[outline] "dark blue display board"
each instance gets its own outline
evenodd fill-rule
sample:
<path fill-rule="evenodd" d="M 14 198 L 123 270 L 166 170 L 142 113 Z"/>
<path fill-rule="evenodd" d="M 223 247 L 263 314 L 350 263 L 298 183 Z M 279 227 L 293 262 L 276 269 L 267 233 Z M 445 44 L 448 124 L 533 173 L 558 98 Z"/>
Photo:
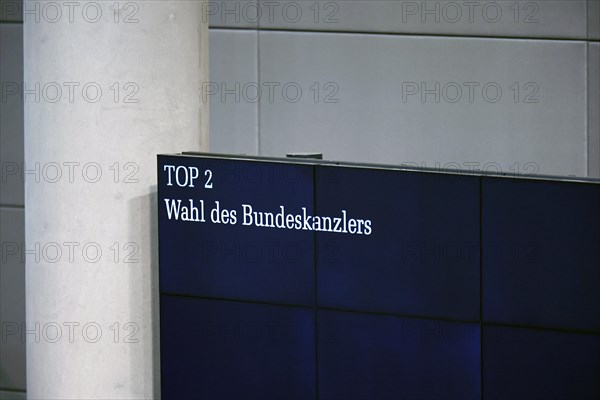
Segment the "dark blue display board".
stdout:
<path fill-rule="evenodd" d="M 200 154 L 158 156 L 158 209 L 159 229 L 162 399 L 441 399 L 600 398 L 600 234 L 600 187 L 597 183 L 408 171 L 392 167 L 344 164 L 311 160 L 291 160 Z"/>

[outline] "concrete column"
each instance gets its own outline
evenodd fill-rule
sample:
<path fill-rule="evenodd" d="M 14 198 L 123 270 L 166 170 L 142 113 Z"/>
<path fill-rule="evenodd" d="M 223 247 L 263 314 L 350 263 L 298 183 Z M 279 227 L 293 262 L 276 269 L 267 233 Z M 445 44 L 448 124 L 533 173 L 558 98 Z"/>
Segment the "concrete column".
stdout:
<path fill-rule="evenodd" d="M 26 1 L 24 5 L 24 68 L 26 200 L 26 292 L 27 394 L 30 399 L 101 399 L 159 398 L 159 381 L 156 222 L 156 154 L 186 150 L 207 150 L 208 109 L 200 97 L 201 82 L 208 81 L 208 30 L 200 1 L 134 1 L 63 2 Z"/>

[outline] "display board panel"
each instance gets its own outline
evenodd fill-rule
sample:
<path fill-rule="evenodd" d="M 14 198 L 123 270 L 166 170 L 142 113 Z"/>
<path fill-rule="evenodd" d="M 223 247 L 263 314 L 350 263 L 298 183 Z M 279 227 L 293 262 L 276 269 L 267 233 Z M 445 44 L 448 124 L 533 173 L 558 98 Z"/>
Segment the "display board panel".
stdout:
<path fill-rule="evenodd" d="M 319 322 L 324 334 L 319 337 L 319 399 L 382 399 L 429 399 L 433 400 L 468 399 L 478 399 L 480 395 L 480 339 L 479 324 L 458 323 L 434 320 L 413 319 L 382 315 L 372 315 L 361 313 L 330 311 L 319 311 Z"/>
<path fill-rule="evenodd" d="M 545 400 L 584 399 L 588 400 L 597 399 L 600 392 L 600 336 L 595 335 L 500 326 L 486 326 L 484 330 L 483 364 L 484 382 L 484 399 L 520 399 Z"/>
<path fill-rule="evenodd" d="M 314 206 L 313 185 L 313 169 L 309 166 L 279 163 L 263 163 L 226 160 L 203 159 L 191 157 L 163 157 L 159 173 L 160 264 L 175 266 L 161 269 L 161 291 L 165 293 L 307 305 L 314 305 L 314 238 L 311 231 L 265 227 L 258 225 L 279 223 L 277 216 L 283 205 L 288 213 L 313 215 Z"/>
<path fill-rule="evenodd" d="M 442 176 L 434 174 L 353 168 L 323 167 L 317 168 L 316 190 L 316 207 L 318 214 L 331 215 L 341 208 L 356 215 L 368 216 L 372 224 L 371 235 L 333 235 L 328 232 L 317 232 L 317 246 L 336 251 L 335 258 L 318 260 L 318 306 L 337 308 L 472 321 L 478 321 L 480 313 L 479 302 L 480 267 L 479 246 L 479 178 L 468 176 Z"/>
<path fill-rule="evenodd" d="M 486 245 L 483 250 L 483 265 L 484 321 L 525 326 L 585 330 L 600 333 L 600 186 L 579 183 L 542 181 L 527 181 L 489 178 L 482 181 L 482 231 L 483 241 Z"/>
<path fill-rule="evenodd" d="M 204 299 L 166 295 L 161 295 L 161 302 L 162 386 L 163 400 L 192 398 L 207 399 L 314 399 L 315 387 L 315 365 L 314 320 L 312 311 L 300 308 Z"/>

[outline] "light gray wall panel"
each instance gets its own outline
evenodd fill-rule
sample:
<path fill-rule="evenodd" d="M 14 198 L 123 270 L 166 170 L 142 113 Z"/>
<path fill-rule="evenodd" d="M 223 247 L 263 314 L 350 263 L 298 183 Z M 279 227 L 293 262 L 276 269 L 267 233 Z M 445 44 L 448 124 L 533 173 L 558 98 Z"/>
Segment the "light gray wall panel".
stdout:
<path fill-rule="evenodd" d="M 260 0 L 261 17 L 260 26 L 266 28 L 327 31 L 377 32 L 454 35 L 565 38 L 586 38 L 586 0 L 568 0 L 530 1 L 526 0 L 500 1 L 481 0 L 472 2 L 439 0 L 414 1 L 394 0 L 280 1 Z"/>
<path fill-rule="evenodd" d="M 25 320 L 25 270 L 24 261 L 20 250 L 25 240 L 24 229 L 24 210 L 0 207 L 0 240 L 2 248 L 2 256 L 0 262 L 0 321 L 3 336 L 0 342 L 0 389 L 25 390 L 26 377 L 25 364 L 26 360 L 25 349 L 25 344 L 21 336 L 22 324 Z"/>
<path fill-rule="evenodd" d="M 279 156 L 292 151 L 322 151 L 326 158 L 356 161 L 391 163 L 417 163 L 432 167 L 454 163 L 498 164 L 503 171 L 521 169 L 528 163 L 535 163 L 537 170 L 530 165 L 529 173 L 585 176 L 587 172 L 586 119 L 586 42 L 414 37 L 344 34 L 260 32 L 260 82 L 270 81 L 279 83 L 273 103 L 261 98 L 261 154 Z M 430 89 L 439 86 L 437 103 L 434 94 L 410 94 L 413 88 L 421 92 L 423 82 Z M 298 87 L 304 92 L 299 100 L 294 97 Z M 500 88 L 502 94 L 497 101 L 496 88 Z M 462 94 L 458 100 L 457 86 L 461 88 Z"/>
<path fill-rule="evenodd" d="M 203 99 L 208 99 L 210 107 L 210 149 L 214 152 L 257 154 L 258 150 L 258 99 L 256 91 L 258 87 L 257 56 L 257 31 L 211 29 L 209 34 L 210 48 L 210 86 L 205 86 L 202 93 Z"/>
<path fill-rule="evenodd" d="M 208 0 L 204 3 L 203 10 L 203 20 L 208 20 L 210 27 L 221 28 L 257 28 L 258 22 L 262 16 L 256 0 Z"/>
<path fill-rule="evenodd" d="M 589 176 L 595 178 L 600 178 L 600 86 L 600 43 L 589 43 L 588 60 L 588 138 L 588 160 Z"/>
<path fill-rule="evenodd" d="M 588 38 L 597 40 L 600 39 L 600 0 L 588 0 Z"/>
<path fill-rule="evenodd" d="M 24 205 L 24 186 L 21 172 L 24 158 L 23 131 L 23 103 L 20 96 L 23 77 L 23 51 L 22 24 L 4 24 L 0 25 L 0 119 L 0 204 L 19 205 Z"/>

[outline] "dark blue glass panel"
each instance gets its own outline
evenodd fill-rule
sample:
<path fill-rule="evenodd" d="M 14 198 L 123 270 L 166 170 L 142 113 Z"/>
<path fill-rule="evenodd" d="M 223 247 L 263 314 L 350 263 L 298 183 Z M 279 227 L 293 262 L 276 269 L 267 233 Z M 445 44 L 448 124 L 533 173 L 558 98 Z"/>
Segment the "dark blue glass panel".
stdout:
<path fill-rule="evenodd" d="M 532 326 L 600 331 L 600 185 L 487 178 L 483 180 L 483 291 L 484 317 L 485 321 Z"/>
<path fill-rule="evenodd" d="M 568 399 L 600 399 L 600 336 L 505 327 L 485 327 L 483 352 L 484 398 L 492 400 L 499 399 L 563 400 Z"/>
<path fill-rule="evenodd" d="M 342 210 L 346 210 L 348 218 L 371 219 L 372 233 L 367 235 L 321 232 L 317 233 L 318 263 L 318 304 L 324 306 L 358 310 L 392 312 L 418 316 L 437 317 L 475 321 L 479 319 L 479 182 L 477 177 L 471 177 L 352 168 L 317 167 L 316 202 L 318 215 L 339 215 Z"/>
<path fill-rule="evenodd" d="M 176 399 L 278 399 L 315 399 L 315 374 L 314 315 L 312 311 L 298 308 L 190 298 L 161 295 L 161 344 L 162 396 L 163 400 Z"/>
<path fill-rule="evenodd" d="M 480 399 L 480 329 L 478 324 L 456 323 L 431 320 L 408 319 L 390 316 L 359 314 L 347 312 L 319 311 L 318 371 L 319 375 L 319 399 L 358 399 L 398 400 L 437 399 Z"/>
<path fill-rule="evenodd" d="M 308 214 L 313 214 L 313 170 L 311 166 L 246 161 L 205 159 L 196 157 L 177 157 L 159 156 L 159 224 L 161 292 L 223 298 L 232 298 L 294 304 L 314 305 L 314 236 L 311 231 L 262 227 L 255 226 L 255 219 L 245 216 L 243 205 L 252 206 L 252 211 L 272 213 L 272 219 L 281 211 L 280 206 L 285 206 L 285 213 L 299 214 L 304 206 Z M 187 222 L 174 219 L 174 213 L 169 220 L 165 200 L 180 199 L 187 206 L 191 198 L 200 215 L 200 199 L 204 201 L 204 222 Z M 198 168 L 199 175 L 194 188 L 178 187 L 172 171 L 172 186 L 168 186 L 168 176 L 163 165 L 179 165 Z M 236 224 L 223 223 L 225 210 L 236 210 Z M 219 223 L 214 223 L 212 219 L 217 202 L 219 202 Z M 209 170 L 211 175 L 212 190 L 205 188 Z M 183 168 L 179 179 L 183 184 L 185 176 Z M 233 222 L 229 214 L 227 222 Z"/>

